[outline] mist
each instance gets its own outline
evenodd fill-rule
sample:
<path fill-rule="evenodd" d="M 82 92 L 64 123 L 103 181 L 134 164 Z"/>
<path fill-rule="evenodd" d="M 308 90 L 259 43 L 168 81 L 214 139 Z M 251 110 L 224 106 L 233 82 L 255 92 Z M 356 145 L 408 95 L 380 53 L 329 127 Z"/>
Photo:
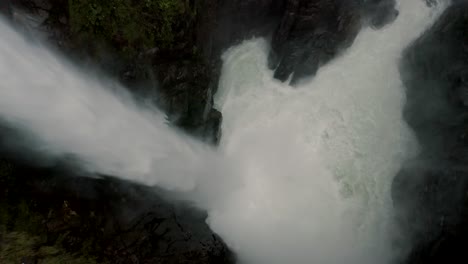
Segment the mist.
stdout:
<path fill-rule="evenodd" d="M 140 104 L 118 84 L 110 80 L 87 74 L 59 58 L 52 52 L 37 44 L 31 44 L 24 38 L 2 23 L 1 30 L 5 40 L 0 43 L 2 65 L 0 67 L 2 82 L 0 105 L 1 116 L 8 125 L 35 136 L 31 140 L 37 141 L 30 148 L 52 158 L 57 158 L 67 155 L 75 158 L 87 171 L 111 175 L 115 175 L 141 183 L 177 190 L 190 190 L 195 187 L 195 183 L 213 154 L 209 152 L 209 148 L 183 135 L 167 125 L 164 114 L 148 105 Z"/>
<path fill-rule="evenodd" d="M 397 66 L 403 50 L 431 24 L 441 10 L 429 9 L 421 0 L 406 0 L 399 3 L 400 15 L 394 23 L 379 31 L 364 29 L 350 49 L 342 56 L 321 69 L 313 80 L 304 80 L 296 89 L 274 80 L 273 74 L 267 67 L 268 44 L 263 38 L 250 40 L 228 50 L 223 57 L 224 65 L 216 102 L 224 117 L 222 142 L 218 148 L 206 146 L 168 125 L 164 114 L 149 104 L 136 99 L 126 92 L 118 83 L 72 65 L 41 44 L 31 42 L 0 21 L 0 79 L 0 117 L 6 125 L 23 133 L 25 142 L 18 150 L 22 156 L 32 153 L 54 160 L 69 157 L 88 173 L 112 175 L 127 180 L 172 191 L 208 211 L 208 223 L 238 255 L 240 263 L 255 264 L 285 264 L 394 263 L 403 252 L 392 244 L 399 231 L 395 224 L 390 192 L 392 180 L 406 160 L 417 154 L 417 142 L 402 116 L 405 94 Z"/>

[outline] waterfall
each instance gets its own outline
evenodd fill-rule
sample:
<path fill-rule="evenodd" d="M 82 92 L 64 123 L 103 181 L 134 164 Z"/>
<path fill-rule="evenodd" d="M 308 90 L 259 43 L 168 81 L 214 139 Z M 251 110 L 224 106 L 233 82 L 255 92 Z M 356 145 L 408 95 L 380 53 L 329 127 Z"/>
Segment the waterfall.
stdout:
<path fill-rule="evenodd" d="M 398 255 L 398 249 L 391 245 L 397 231 L 392 222 L 393 214 L 390 195 L 390 183 L 403 162 L 417 151 L 417 144 L 401 116 L 405 97 L 397 67 L 401 51 L 433 21 L 436 13 L 419 0 L 405 0 L 400 3 L 400 15 L 395 23 L 379 31 L 363 30 L 352 47 L 342 56 L 320 69 L 316 77 L 293 88 L 274 80 L 266 65 L 268 45 L 263 39 L 248 40 L 223 55 L 224 64 L 216 103 L 224 115 L 222 143 L 216 149 L 203 145 L 168 126 L 162 113 L 153 107 L 135 99 L 116 83 L 70 64 L 48 49 L 21 36 L 4 22 L 0 22 L 0 121 L 22 133 L 24 142 L 15 142 L 19 155 L 39 154 L 52 160 L 72 156 L 85 171 L 111 175 L 151 186 L 156 186 L 177 192 L 208 211 L 210 225 L 238 255 L 241 263 L 256 264 L 360 264 L 391 263 Z"/>

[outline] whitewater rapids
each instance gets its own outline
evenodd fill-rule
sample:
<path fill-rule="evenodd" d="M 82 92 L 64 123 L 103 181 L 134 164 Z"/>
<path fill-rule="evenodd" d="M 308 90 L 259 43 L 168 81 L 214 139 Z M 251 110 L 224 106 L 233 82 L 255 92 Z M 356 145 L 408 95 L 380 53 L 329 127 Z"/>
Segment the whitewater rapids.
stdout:
<path fill-rule="evenodd" d="M 390 193 L 391 181 L 405 160 L 417 151 L 417 144 L 401 116 L 405 98 L 397 67 L 402 50 L 431 24 L 437 13 L 427 8 L 421 0 L 405 0 L 400 3 L 400 15 L 395 23 L 379 31 L 363 29 L 352 47 L 342 56 L 321 69 L 313 80 L 306 81 L 294 89 L 274 80 L 266 66 L 267 44 L 262 39 L 251 40 L 229 50 L 224 56 L 224 66 L 216 103 L 224 115 L 223 138 L 219 149 L 213 149 L 191 139 L 167 126 L 164 115 L 150 106 L 136 101 L 115 83 L 98 78 L 67 63 L 39 44 L 32 44 L 5 24 L 0 22 L 0 120 L 24 133 L 28 138 L 27 144 L 17 144 L 20 151 L 32 150 L 51 159 L 73 156 L 86 171 L 112 175 L 145 184 L 182 192 L 209 213 L 209 224 L 239 256 L 240 263 L 257 264 L 384 264 L 394 262 L 401 252 L 391 245 L 398 231 L 392 224 L 393 215 Z"/>
<path fill-rule="evenodd" d="M 224 56 L 224 67 L 216 102 L 224 116 L 221 150 L 230 158 L 243 160 L 244 187 L 231 196 L 227 207 L 236 210 L 213 211 L 210 220 L 211 227 L 224 237 L 230 246 L 250 263 L 375 264 L 393 263 L 402 253 L 401 248 L 392 246 L 397 238 L 398 231 L 394 225 L 390 191 L 392 181 L 404 161 L 416 153 L 417 143 L 402 117 L 405 95 L 398 71 L 398 63 L 403 49 L 429 26 L 438 12 L 424 7 L 423 1 L 400 1 L 400 15 L 395 23 L 379 31 L 368 29 L 362 31 L 351 48 L 341 57 L 321 69 L 314 80 L 304 81 L 296 90 L 272 79 L 273 73 L 267 69 L 267 43 L 262 40 L 252 40 L 228 51 Z"/>

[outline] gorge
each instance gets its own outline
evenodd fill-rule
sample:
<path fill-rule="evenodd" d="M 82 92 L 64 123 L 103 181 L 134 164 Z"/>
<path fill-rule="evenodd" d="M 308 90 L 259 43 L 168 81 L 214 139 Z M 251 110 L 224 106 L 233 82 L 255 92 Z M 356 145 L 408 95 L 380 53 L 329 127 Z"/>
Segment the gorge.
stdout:
<path fill-rule="evenodd" d="M 350 263 L 464 263 L 466 183 L 464 179 L 466 90 L 465 30 L 468 4 L 464 1 L 346 1 L 334 0 L 302 1 L 181 1 L 173 7 L 160 0 L 147 7 L 114 5 L 114 10 L 162 12 L 163 20 L 127 19 L 125 15 L 109 19 L 106 3 L 97 1 L 24 1 L 11 1 L 0 7 L 10 19 L 0 24 L 0 106 L 2 157 L 0 180 L 0 260 L 10 263 L 129 263 L 305 263 L 329 264 Z M 130 21 L 149 23 L 162 28 L 148 39 L 127 34 L 136 30 L 135 25 L 114 29 Z M 86 7 L 98 16 L 81 16 Z"/>

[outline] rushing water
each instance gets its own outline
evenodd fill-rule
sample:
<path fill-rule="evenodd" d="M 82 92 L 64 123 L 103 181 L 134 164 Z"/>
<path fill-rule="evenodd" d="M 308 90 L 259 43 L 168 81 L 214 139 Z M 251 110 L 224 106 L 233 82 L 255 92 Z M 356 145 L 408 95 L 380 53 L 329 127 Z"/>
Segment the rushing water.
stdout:
<path fill-rule="evenodd" d="M 114 175 L 146 184 L 189 193 L 186 195 L 209 212 L 209 223 L 239 255 L 240 262 L 254 264 L 378 264 L 392 263 L 399 251 L 391 245 L 397 231 L 392 224 L 393 216 L 390 193 L 392 179 L 404 160 L 416 152 L 416 144 L 401 115 L 405 98 L 397 67 L 401 51 L 431 23 L 435 16 L 420 0 L 405 0 L 400 2 L 400 15 L 395 23 L 379 31 L 363 30 L 350 50 L 320 70 L 316 77 L 294 89 L 274 80 L 266 65 L 267 43 L 261 39 L 251 40 L 229 50 L 224 56 L 224 67 L 216 102 L 224 115 L 223 138 L 219 149 L 212 149 L 184 136 L 166 125 L 163 114 L 147 105 L 135 101 L 115 83 L 92 76 L 63 61 L 40 45 L 30 43 L 3 23 L 0 24 L 0 117 L 11 126 L 16 127 L 31 139 L 21 150 L 32 149 L 52 158 L 74 155 L 88 171 Z"/>
<path fill-rule="evenodd" d="M 242 158 L 245 186 L 232 195 L 228 208 L 236 208 L 212 215 L 210 223 L 240 255 L 255 263 L 391 263 L 398 255 L 398 248 L 391 248 L 397 231 L 392 224 L 393 215 L 390 191 L 392 180 L 406 158 L 415 153 L 417 146 L 409 129 L 402 118 L 402 108 L 405 102 L 404 90 L 398 74 L 398 63 L 402 50 L 429 25 L 438 11 L 426 9 L 421 1 L 406 0 L 400 2 L 400 16 L 394 24 L 380 31 L 364 30 L 358 37 L 353 47 L 341 57 L 320 70 L 317 76 L 294 89 L 272 79 L 272 72 L 266 69 L 267 45 L 262 39 L 249 41 L 225 53 L 223 75 L 216 101 L 224 115 L 222 149 L 228 157 Z"/>

